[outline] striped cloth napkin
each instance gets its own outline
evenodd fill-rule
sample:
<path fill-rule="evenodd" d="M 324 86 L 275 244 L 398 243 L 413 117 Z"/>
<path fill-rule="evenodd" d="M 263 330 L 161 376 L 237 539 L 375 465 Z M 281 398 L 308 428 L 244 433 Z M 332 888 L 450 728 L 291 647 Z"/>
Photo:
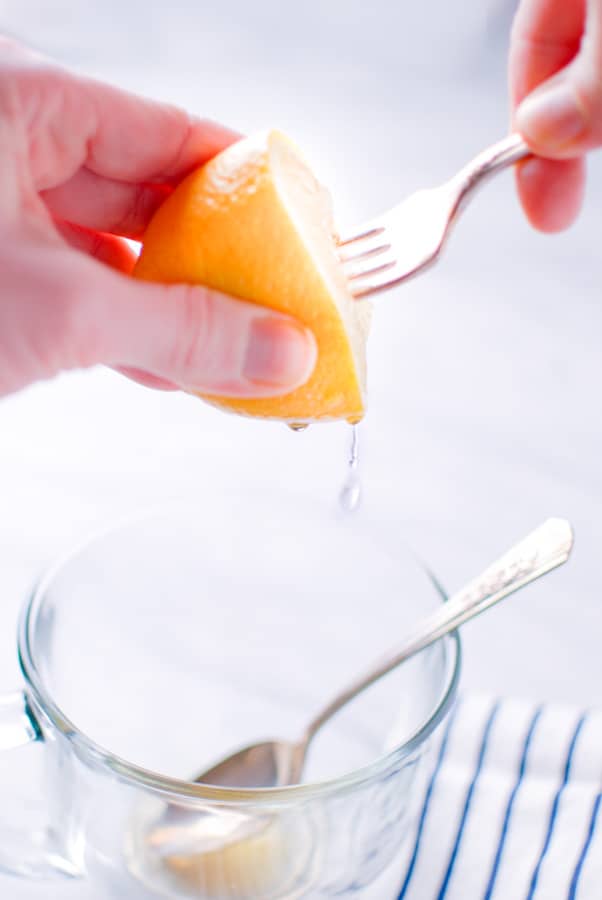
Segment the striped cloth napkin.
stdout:
<path fill-rule="evenodd" d="M 426 790 L 414 833 L 407 848 L 407 860 L 397 900 L 602 900 L 602 827 L 600 821 L 602 769 L 602 711 L 581 712 L 555 705 L 536 705 L 523 701 L 470 696 L 459 700 L 436 749 L 436 762 Z"/>

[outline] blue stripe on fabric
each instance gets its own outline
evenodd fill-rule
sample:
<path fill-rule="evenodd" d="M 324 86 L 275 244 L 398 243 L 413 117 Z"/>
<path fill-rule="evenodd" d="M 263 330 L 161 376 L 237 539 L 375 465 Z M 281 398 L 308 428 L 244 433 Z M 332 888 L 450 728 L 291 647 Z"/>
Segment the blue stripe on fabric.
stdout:
<path fill-rule="evenodd" d="M 525 775 L 530 747 L 534 733 L 543 711 L 543 705 L 536 709 L 526 733 L 516 781 L 510 793 L 503 821 L 497 848 L 487 887 L 483 896 L 483 900 L 490 900 L 497 877 L 507 837 L 516 797 Z"/>
<path fill-rule="evenodd" d="M 597 823 L 597 818 L 602 799 L 602 793 L 598 793 L 594 801 L 587 835 L 572 877 L 569 890 L 568 900 L 575 900 L 576 896 L 582 869 L 586 859 L 595 831 Z"/>
<path fill-rule="evenodd" d="M 456 718 L 461 701 L 458 701 L 455 708 L 451 714 L 442 739 L 435 767 L 428 785 L 418 823 L 417 831 L 413 850 L 405 877 L 399 893 L 397 900 L 401 900 L 405 897 L 412 878 L 419 853 L 426 819 L 432 798 L 435 784 L 446 754 L 452 725 Z"/>
<path fill-rule="evenodd" d="M 536 890 L 539 877 L 542 866 L 550 846 L 562 795 L 566 787 L 569 780 L 574 754 L 579 736 L 586 720 L 588 714 L 584 714 L 578 721 L 570 742 L 564 769 L 564 773 L 562 782 L 554 798 L 549 819 L 547 832 L 540 855 L 532 875 L 527 900 L 532 900 Z"/>
<path fill-rule="evenodd" d="M 487 719 L 482 738 L 476 768 L 467 792 L 464 805 L 451 854 L 438 896 L 438 900 L 442 900 L 447 892 L 454 866 L 458 857 L 459 849 L 468 817 L 476 785 L 484 763 L 492 727 L 500 707 L 500 702 L 496 700 Z"/>

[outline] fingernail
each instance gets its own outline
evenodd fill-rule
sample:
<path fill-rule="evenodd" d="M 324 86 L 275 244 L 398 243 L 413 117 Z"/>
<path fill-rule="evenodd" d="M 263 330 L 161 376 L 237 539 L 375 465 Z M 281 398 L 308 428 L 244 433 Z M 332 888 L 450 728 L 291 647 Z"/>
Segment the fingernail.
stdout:
<path fill-rule="evenodd" d="M 315 366 L 316 356 L 315 340 L 311 332 L 295 321 L 268 316 L 253 320 L 251 325 L 249 341 L 243 367 L 243 376 L 248 380 L 256 383 L 278 387 L 292 388 L 306 382 Z"/>
<path fill-rule="evenodd" d="M 527 97 L 518 108 L 515 118 L 515 126 L 534 147 L 556 151 L 565 148 L 581 136 L 585 130 L 586 124 L 574 94 L 569 85 L 565 83 L 559 83 L 552 86 L 539 88 Z"/>

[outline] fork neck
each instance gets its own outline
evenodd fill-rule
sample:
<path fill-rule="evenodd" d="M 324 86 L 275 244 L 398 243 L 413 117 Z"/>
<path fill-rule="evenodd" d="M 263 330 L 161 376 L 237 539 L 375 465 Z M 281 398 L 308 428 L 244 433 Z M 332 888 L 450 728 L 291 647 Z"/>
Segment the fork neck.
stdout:
<path fill-rule="evenodd" d="M 457 190 L 460 203 L 478 187 L 492 176 L 504 169 L 526 158 L 531 155 L 531 150 L 520 135 L 516 133 L 509 136 L 478 154 L 474 159 L 461 169 L 459 173 L 452 178 L 449 184 Z"/>

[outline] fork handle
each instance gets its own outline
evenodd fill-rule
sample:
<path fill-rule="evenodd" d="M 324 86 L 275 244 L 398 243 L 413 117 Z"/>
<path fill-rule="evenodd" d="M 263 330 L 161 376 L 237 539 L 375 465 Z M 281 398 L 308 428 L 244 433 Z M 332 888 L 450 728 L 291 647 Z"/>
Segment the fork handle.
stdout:
<path fill-rule="evenodd" d="M 530 156 L 532 152 L 519 133 L 514 133 L 480 153 L 453 177 L 449 183 L 457 193 L 456 213 L 463 207 L 465 202 L 481 184 L 495 174 L 512 165 Z"/>

